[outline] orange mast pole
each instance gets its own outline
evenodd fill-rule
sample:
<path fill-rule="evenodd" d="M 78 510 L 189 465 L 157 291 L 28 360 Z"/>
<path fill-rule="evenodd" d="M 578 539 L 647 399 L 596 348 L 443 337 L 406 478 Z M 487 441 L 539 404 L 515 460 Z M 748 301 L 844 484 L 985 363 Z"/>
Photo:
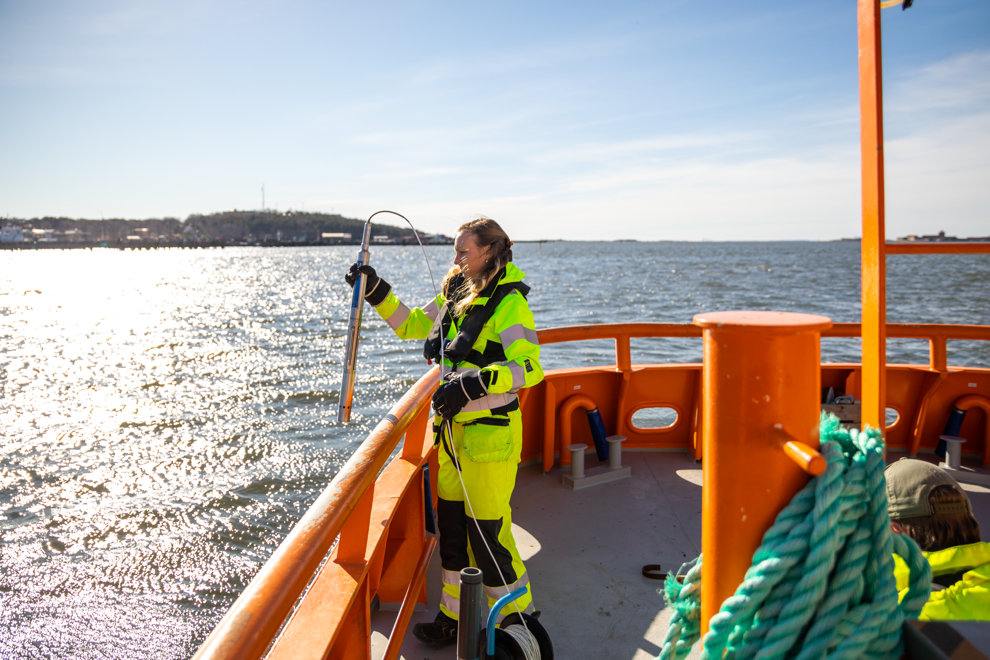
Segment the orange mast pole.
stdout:
<path fill-rule="evenodd" d="M 886 356 L 885 243 L 882 100 L 880 0 L 858 0 L 858 17 L 862 183 L 861 300 L 862 340 L 862 385 L 861 400 L 862 424 L 884 429 L 886 394 Z"/>

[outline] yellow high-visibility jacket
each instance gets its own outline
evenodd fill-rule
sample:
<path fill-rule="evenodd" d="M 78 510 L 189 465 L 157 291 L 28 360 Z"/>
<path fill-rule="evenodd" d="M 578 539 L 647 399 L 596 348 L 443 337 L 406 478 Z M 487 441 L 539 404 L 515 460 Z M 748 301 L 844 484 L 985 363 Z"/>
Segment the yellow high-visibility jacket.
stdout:
<path fill-rule="evenodd" d="M 990 620 L 990 543 L 979 542 L 923 553 L 931 566 L 934 579 L 944 575 L 962 573 L 960 579 L 946 588 L 933 590 L 918 619 L 923 620 Z M 895 576 L 901 597 L 906 593 L 909 578 L 907 565 L 895 554 Z"/>
<path fill-rule="evenodd" d="M 518 390 L 539 383 L 543 378 L 543 370 L 539 360 L 540 350 L 533 317 L 525 297 L 517 290 L 513 290 L 501 301 L 483 327 L 468 358 L 455 365 L 450 362 L 445 355 L 441 369 L 442 376 L 451 371 L 476 368 L 492 373 L 487 395 L 468 402 L 454 418 L 455 423 L 491 414 L 492 409 L 500 410 L 515 407 Z M 374 309 L 401 339 L 425 339 L 429 334 L 443 306 L 447 301 L 442 293 L 423 308 L 409 308 L 400 301 L 393 291 Z M 521 282 L 525 274 L 510 261 L 498 283 Z M 472 308 L 483 306 L 488 301 L 488 297 L 480 297 L 472 302 Z M 487 364 L 479 364 L 469 361 L 473 359 L 483 362 L 491 355 L 498 355 L 497 360 Z M 447 334 L 447 339 L 453 339 L 458 331 L 452 325 Z"/>

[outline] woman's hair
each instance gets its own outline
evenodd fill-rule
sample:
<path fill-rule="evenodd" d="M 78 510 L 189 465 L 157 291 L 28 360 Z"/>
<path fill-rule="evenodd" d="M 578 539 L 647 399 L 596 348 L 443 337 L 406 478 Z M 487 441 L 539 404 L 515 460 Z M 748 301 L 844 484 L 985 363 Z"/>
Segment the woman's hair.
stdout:
<path fill-rule="evenodd" d="M 461 274 L 460 267 L 456 265 L 449 270 L 443 281 L 443 289 L 447 298 L 454 301 L 453 310 L 456 316 L 462 315 L 494 276 L 512 260 L 512 242 L 498 223 L 492 219 L 483 217 L 465 223 L 458 227 L 458 233 L 467 232 L 473 235 L 478 246 L 482 248 L 488 247 L 490 251 L 490 259 L 483 270 L 471 277 L 455 277 Z"/>
<path fill-rule="evenodd" d="M 951 507 L 959 512 L 952 513 L 936 513 L 928 516 L 898 519 L 894 521 L 899 525 L 900 531 L 915 540 L 923 551 L 941 550 L 949 547 L 979 542 L 981 538 L 981 530 L 978 522 L 968 508 L 968 500 L 964 492 L 950 485 L 940 485 L 933 488 L 929 494 L 928 500 L 934 508 L 940 505 L 956 505 Z"/>

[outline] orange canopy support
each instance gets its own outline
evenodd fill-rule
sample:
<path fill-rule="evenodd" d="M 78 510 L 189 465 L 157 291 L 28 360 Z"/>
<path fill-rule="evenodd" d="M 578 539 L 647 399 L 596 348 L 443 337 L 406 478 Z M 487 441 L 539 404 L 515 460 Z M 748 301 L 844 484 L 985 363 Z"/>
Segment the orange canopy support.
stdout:
<path fill-rule="evenodd" d="M 884 429 L 886 390 L 886 333 L 885 266 L 886 252 L 884 202 L 884 187 L 880 7 L 878 0 L 858 0 L 858 18 L 862 182 L 861 302 L 862 328 L 862 423 L 879 429 Z"/>

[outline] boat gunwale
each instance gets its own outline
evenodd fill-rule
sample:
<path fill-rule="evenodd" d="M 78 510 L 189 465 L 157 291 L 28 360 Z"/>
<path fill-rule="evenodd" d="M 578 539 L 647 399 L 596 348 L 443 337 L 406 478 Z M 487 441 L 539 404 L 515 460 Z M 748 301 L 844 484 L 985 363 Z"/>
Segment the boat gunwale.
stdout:
<path fill-rule="evenodd" d="M 401 440 L 428 403 L 439 380 L 439 370 L 435 366 L 411 386 L 354 451 L 335 476 L 245 588 L 196 653 L 195 658 L 262 657 L 274 641 L 342 533 L 349 517 L 375 482 Z"/>

